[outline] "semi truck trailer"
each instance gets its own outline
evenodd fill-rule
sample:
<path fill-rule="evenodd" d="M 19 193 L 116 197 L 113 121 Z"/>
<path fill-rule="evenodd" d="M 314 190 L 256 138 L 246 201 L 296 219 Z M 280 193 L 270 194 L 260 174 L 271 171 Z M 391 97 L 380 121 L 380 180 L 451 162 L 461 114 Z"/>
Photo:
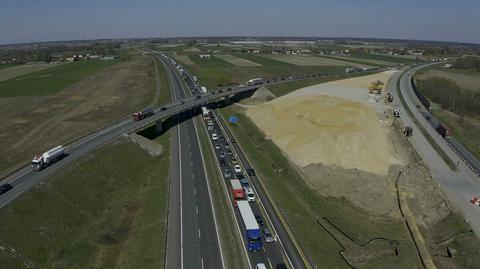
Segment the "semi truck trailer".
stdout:
<path fill-rule="evenodd" d="M 447 125 L 443 124 L 439 124 L 436 129 L 438 133 L 442 135 L 442 137 L 446 138 L 447 139 L 451 138 L 451 130 Z"/>
<path fill-rule="evenodd" d="M 139 121 L 151 116 L 154 115 L 154 111 L 153 108 L 149 107 L 142 110 L 143 111 L 133 113 L 132 118 L 133 116 L 133 121 Z"/>
<path fill-rule="evenodd" d="M 250 86 L 259 85 L 257 84 L 262 84 L 264 80 L 262 79 L 264 78 L 254 78 L 256 79 L 251 79 L 246 83 Z"/>
<path fill-rule="evenodd" d="M 241 215 L 244 224 L 246 241 L 247 241 L 247 249 L 250 251 L 260 251 L 262 246 L 261 236 L 261 232 L 255 217 L 248 202 L 246 201 L 237 201 L 237 205 Z"/>
<path fill-rule="evenodd" d="M 32 161 L 32 169 L 35 171 L 39 171 L 45 168 L 65 156 L 65 148 L 62 146 L 58 146 L 48 151 L 47 151 L 40 155 L 36 155 Z"/>
<path fill-rule="evenodd" d="M 237 204 L 237 201 L 244 200 L 245 198 L 245 193 L 243 188 L 239 180 L 237 179 L 232 179 L 230 181 L 232 189 L 232 194 L 233 204 L 236 208 Z"/>

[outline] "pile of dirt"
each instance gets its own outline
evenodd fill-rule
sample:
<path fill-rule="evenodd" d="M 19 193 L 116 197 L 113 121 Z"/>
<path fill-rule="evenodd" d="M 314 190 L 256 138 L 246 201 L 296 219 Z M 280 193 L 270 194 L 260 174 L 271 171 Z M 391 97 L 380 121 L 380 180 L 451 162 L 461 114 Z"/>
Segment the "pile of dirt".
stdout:
<path fill-rule="evenodd" d="M 374 110 L 364 104 L 336 97 L 324 95 L 304 95 L 291 97 L 283 97 L 247 110 L 247 114 L 266 135 L 281 148 L 296 165 L 303 167 L 313 164 L 335 165 L 347 169 L 357 169 L 379 175 L 387 175 L 390 165 L 402 163 L 399 159 L 392 154 L 391 146 L 387 138 L 388 129 L 381 125 Z"/>
<path fill-rule="evenodd" d="M 276 98 L 276 96 L 270 91 L 266 88 L 264 87 L 260 87 L 250 98 L 244 99 L 240 101 L 241 104 L 248 105 L 258 105 L 272 100 Z"/>

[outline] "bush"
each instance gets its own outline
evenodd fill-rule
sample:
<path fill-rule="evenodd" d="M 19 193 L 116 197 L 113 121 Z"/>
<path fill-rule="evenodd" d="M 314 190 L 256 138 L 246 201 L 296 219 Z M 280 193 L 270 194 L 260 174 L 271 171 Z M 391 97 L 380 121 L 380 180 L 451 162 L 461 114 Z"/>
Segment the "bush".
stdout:
<path fill-rule="evenodd" d="M 473 91 L 464 90 L 457 86 L 455 81 L 440 77 L 435 77 L 423 80 L 418 80 L 417 83 L 419 90 L 432 101 L 440 104 L 443 108 L 458 114 L 463 115 L 467 114 L 472 115 L 480 115 L 480 94 Z"/>
<path fill-rule="evenodd" d="M 467 57 L 465 57 L 457 59 L 454 64 L 454 67 L 460 69 L 474 69 L 478 72 L 480 72 L 480 59 L 479 57 L 469 56 Z"/>

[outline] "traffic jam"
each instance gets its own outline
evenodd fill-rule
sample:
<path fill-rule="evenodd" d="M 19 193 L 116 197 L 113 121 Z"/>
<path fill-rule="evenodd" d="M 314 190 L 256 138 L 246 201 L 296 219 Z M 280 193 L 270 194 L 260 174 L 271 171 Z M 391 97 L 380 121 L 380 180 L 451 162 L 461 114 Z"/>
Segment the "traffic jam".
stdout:
<path fill-rule="evenodd" d="M 226 185 L 230 199 L 234 208 L 235 217 L 241 232 L 246 248 L 250 254 L 250 259 L 253 265 L 261 267 L 268 263 L 272 268 L 272 262 L 276 262 L 279 267 L 284 269 L 283 257 L 279 250 L 279 242 L 272 228 L 271 222 L 264 218 L 264 210 L 259 202 L 251 180 L 256 180 L 255 172 L 252 168 L 245 170 L 232 144 L 237 142 L 234 140 L 230 140 L 224 133 L 219 123 L 217 112 L 202 107 L 202 119 L 208 134 L 211 145 L 214 151 L 218 166 Z M 181 74 L 193 95 L 206 94 L 208 89 L 199 86 L 195 76 L 191 76 L 179 65 L 173 59 L 167 58 L 174 64 Z"/>

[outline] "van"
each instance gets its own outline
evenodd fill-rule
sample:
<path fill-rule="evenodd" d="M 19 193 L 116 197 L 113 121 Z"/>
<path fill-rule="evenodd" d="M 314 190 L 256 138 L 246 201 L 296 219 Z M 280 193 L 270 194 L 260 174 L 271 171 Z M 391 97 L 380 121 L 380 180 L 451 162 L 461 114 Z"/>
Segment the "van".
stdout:
<path fill-rule="evenodd" d="M 247 197 L 247 201 L 250 202 L 255 202 L 255 195 L 253 189 L 251 187 L 247 187 L 245 188 L 244 189 Z"/>

